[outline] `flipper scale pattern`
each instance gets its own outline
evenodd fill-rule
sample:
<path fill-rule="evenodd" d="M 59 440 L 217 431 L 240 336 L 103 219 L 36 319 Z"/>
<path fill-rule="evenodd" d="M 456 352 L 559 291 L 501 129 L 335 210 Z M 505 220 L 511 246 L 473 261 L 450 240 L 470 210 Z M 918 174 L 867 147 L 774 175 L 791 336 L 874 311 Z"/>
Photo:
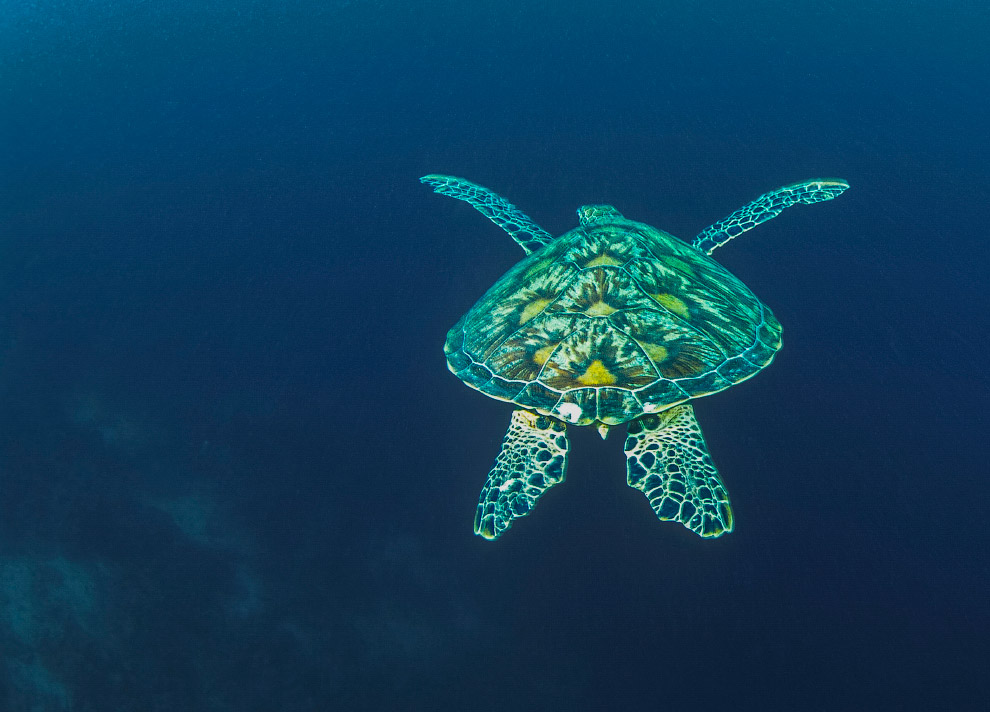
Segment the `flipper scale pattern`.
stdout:
<path fill-rule="evenodd" d="M 712 460 L 691 406 L 683 403 L 656 415 L 645 416 L 629 424 L 627 440 L 624 447 L 627 459 L 627 483 L 646 495 L 658 518 L 663 521 L 678 521 L 701 537 L 712 538 L 733 531 L 733 517 L 727 493 Z"/>
<path fill-rule="evenodd" d="M 520 409 L 514 411 L 501 450 L 481 492 L 474 524 L 475 533 L 489 540 L 494 540 L 511 527 L 513 520 L 530 513 L 541 496 L 551 487 L 565 480 L 569 444 L 566 435 L 566 426 L 558 420 Z"/>
<path fill-rule="evenodd" d="M 420 178 L 421 183 L 430 185 L 436 193 L 455 198 L 467 202 L 489 219 L 508 233 L 528 255 L 554 240 L 552 236 L 533 222 L 528 216 L 504 198 L 484 187 L 462 178 L 451 176 L 431 174 Z"/>
<path fill-rule="evenodd" d="M 813 179 L 782 187 L 764 194 L 726 217 L 710 226 L 697 235 L 691 245 L 709 255 L 716 249 L 737 236 L 778 215 L 786 208 L 798 204 L 809 204 L 830 200 L 842 194 L 850 186 L 846 181 L 839 179 Z"/>

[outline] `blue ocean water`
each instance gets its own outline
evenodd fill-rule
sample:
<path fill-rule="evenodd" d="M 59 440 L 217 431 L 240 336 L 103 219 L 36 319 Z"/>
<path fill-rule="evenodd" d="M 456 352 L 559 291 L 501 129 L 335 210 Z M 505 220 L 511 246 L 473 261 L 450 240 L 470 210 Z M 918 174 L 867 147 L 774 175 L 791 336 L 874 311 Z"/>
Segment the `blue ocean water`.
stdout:
<path fill-rule="evenodd" d="M 980 2 L 592 2 L 124 1 L 0 3 L 0 710 L 88 710 L 685 709 L 804 710 L 985 709 L 990 651 L 987 420 L 987 196 L 990 12 Z M 841 176 L 853 186 L 836 201 L 792 209 L 719 250 L 718 259 L 772 308 L 784 326 L 784 347 L 767 372 L 694 406 L 735 507 L 736 531 L 712 541 L 655 518 L 641 494 L 625 486 L 621 434 L 602 442 L 591 428 L 573 431 L 568 480 L 495 544 L 471 534 L 476 498 L 502 438 L 512 407 L 472 392 L 447 371 L 442 350 L 446 331 L 521 254 L 510 238 L 467 206 L 432 194 L 417 179 L 428 172 L 462 175 L 502 193 L 555 235 L 575 227 L 577 206 L 600 201 L 685 239 L 769 189 L 812 176 Z"/>

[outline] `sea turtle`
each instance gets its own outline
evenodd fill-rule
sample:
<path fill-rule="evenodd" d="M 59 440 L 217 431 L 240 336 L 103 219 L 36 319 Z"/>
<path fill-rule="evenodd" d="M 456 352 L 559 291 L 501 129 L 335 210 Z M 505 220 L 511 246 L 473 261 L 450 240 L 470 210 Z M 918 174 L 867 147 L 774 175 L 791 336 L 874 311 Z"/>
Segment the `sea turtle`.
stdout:
<path fill-rule="evenodd" d="M 611 205 L 586 205 L 578 209 L 579 226 L 556 239 L 502 197 L 461 177 L 428 174 L 420 179 L 438 193 L 466 201 L 511 235 L 528 255 L 502 276 L 449 332 L 444 348 L 449 369 L 470 387 L 516 405 L 503 445 L 479 497 L 474 524 L 475 533 L 496 540 L 517 518 L 527 515 L 550 487 L 564 481 L 568 454 L 567 425 L 596 425 L 603 439 L 611 426 L 629 422 L 625 447 L 628 485 L 644 492 L 659 519 L 677 521 L 703 537 L 716 537 L 733 530 L 733 516 L 728 497 L 688 401 L 723 390 L 756 374 L 771 362 L 781 345 L 781 327 L 771 311 L 739 280 L 708 255 L 726 242 L 798 203 L 813 203 L 833 199 L 849 187 L 840 179 L 809 179 L 767 193 L 699 233 L 689 245 L 662 230 L 625 218 Z"/>

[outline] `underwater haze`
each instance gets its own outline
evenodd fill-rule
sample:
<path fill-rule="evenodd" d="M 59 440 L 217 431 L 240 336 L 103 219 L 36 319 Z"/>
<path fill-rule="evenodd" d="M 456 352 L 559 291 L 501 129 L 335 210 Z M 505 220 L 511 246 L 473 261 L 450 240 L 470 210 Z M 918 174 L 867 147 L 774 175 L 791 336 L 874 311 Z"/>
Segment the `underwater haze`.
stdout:
<path fill-rule="evenodd" d="M 989 337 L 990 10 L 985 2 L 729 2 L 178 0 L 0 0 L 0 708 L 3 712 L 434 710 L 983 710 L 990 702 L 988 351 Z M 446 369 L 445 333 L 522 254 L 510 237 L 466 204 L 435 195 L 417 179 L 429 173 L 460 175 L 502 194 L 554 236 L 578 226 L 576 207 L 600 202 L 685 240 L 770 189 L 812 177 L 843 178 L 852 186 L 834 201 L 795 207 L 719 249 L 715 257 L 777 314 L 785 345 L 766 371 L 726 391 L 692 402 L 734 507 L 735 531 L 713 540 L 657 519 L 643 495 L 627 486 L 622 427 L 603 442 L 593 428 L 572 428 L 568 479 L 495 543 L 472 533 L 477 497 L 501 445 L 513 406 L 471 390 Z"/>

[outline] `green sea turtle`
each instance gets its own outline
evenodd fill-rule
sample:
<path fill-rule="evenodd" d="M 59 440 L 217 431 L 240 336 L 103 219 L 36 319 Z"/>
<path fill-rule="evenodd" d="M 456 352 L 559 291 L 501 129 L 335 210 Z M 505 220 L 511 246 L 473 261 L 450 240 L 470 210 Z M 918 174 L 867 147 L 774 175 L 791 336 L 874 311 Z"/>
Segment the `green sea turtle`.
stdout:
<path fill-rule="evenodd" d="M 733 530 L 733 516 L 728 497 L 688 401 L 723 390 L 750 377 L 769 364 L 781 345 L 781 326 L 771 312 L 744 284 L 708 255 L 726 242 L 796 204 L 831 200 L 849 187 L 844 180 L 814 178 L 766 193 L 698 234 L 689 245 L 652 226 L 626 219 L 611 205 L 587 205 L 578 209 L 579 226 L 555 239 L 504 198 L 463 178 L 430 174 L 420 179 L 438 193 L 466 201 L 511 235 L 528 255 L 502 276 L 450 331 L 444 347 L 449 369 L 470 387 L 517 406 L 497 459 L 481 492 L 474 523 L 475 533 L 496 540 L 517 518 L 527 515 L 550 487 L 564 481 L 568 454 L 567 425 L 596 425 L 604 439 L 611 426 L 629 422 L 625 447 L 628 485 L 643 491 L 659 519 L 677 521 L 703 537 L 716 537 Z"/>

